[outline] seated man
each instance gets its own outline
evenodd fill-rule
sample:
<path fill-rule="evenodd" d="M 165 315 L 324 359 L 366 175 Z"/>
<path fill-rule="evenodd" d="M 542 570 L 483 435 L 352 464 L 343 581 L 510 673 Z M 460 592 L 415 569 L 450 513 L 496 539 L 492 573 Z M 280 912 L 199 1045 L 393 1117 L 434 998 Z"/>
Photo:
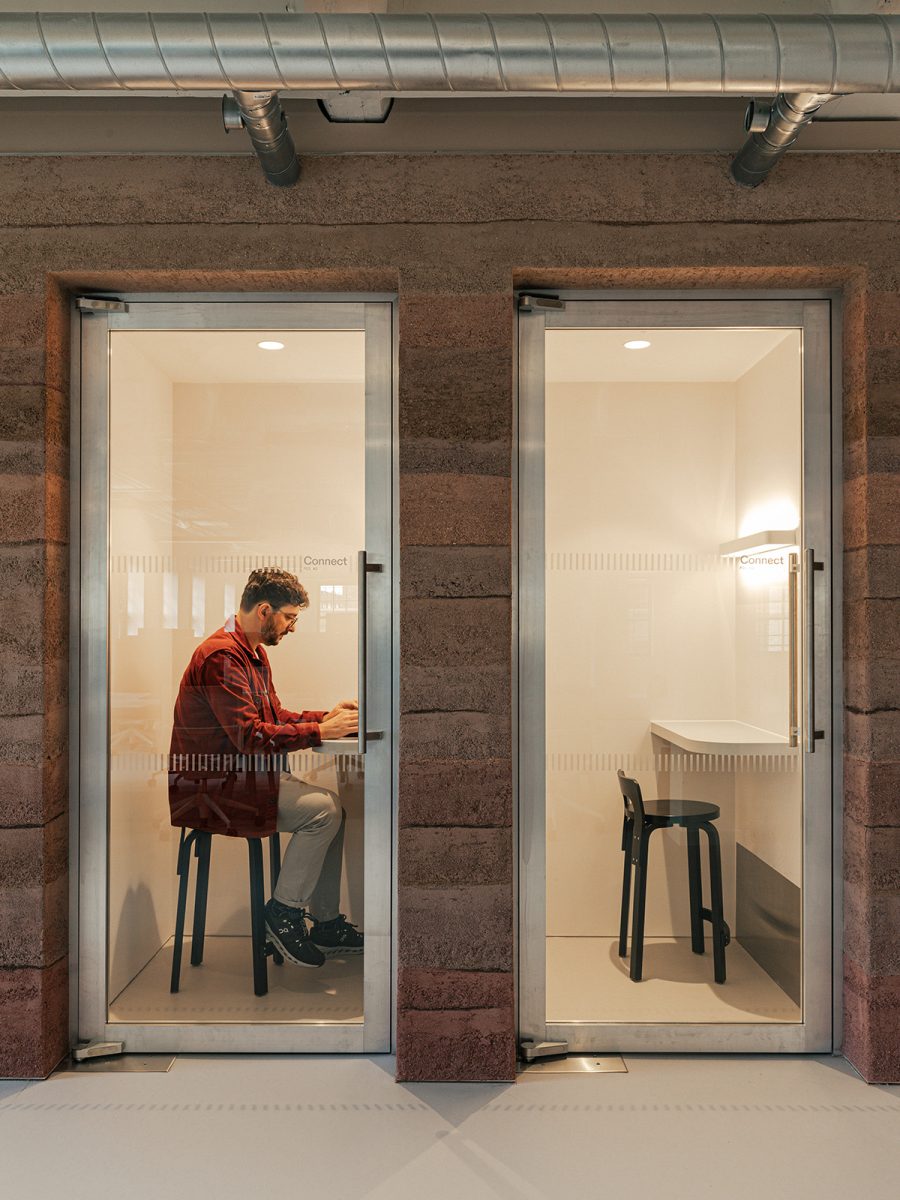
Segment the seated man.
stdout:
<path fill-rule="evenodd" d="M 273 896 L 265 908 L 267 938 L 287 958 L 301 966 L 321 967 L 328 953 L 362 952 L 364 936 L 339 913 L 344 817 L 334 792 L 310 785 L 282 769 L 286 753 L 357 732 L 358 702 L 344 700 L 330 712 L 285 710 L 275 691 L 265 646 L 275 646 L 294 629 L 301 611 L 309 606 L 308 594 L 295 576 L 277 567 L 253 570 L 242 595 L 239 613 L 197 647 L 181 681 L 174 711 L 169 783 L 172 824 L 238 836 L 265 837 L 277 829 L 291 834 Z M 313 923 L 307 927 L 307 908 Z"/>

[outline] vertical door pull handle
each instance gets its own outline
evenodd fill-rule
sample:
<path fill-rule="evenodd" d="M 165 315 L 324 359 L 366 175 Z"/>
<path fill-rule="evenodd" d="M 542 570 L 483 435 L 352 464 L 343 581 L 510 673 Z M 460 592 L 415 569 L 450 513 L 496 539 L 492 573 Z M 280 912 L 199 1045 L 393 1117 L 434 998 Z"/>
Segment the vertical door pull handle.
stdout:
<path fill-rule="evenodd" d="M 798 595 L 799 555 L 792 552 L 789 556 L 788 590 L 789 628 L 789 745 L 794 749 L 799 743 L 798 678 Z"/>
<path fill-rule="evenodd" d="M 358 555 L 358 735 L 358 754 L 363 755 L 366 751 L 367 740 L 382 737 L 381 733 L 368 734 L 367 725 L 367 576 L 368 572 L 382 572 L 383 564 L 368 563 L 366 550 L 359 550 Z"/>
<path fill-rule="evenodd" d="M 815 741 L 824 739 L 824 730 L 816 730 L 815 677 L 815 572 L 824 570 L 824 562 L 816 561 L 814 550 L 810 548 L 805 551 L 805 568 L 803 582 L 805 597 L 805 649 L 806 669 L 805 692 L 806 697 L 805 748 L 808 753 L 815 753 Z"/>

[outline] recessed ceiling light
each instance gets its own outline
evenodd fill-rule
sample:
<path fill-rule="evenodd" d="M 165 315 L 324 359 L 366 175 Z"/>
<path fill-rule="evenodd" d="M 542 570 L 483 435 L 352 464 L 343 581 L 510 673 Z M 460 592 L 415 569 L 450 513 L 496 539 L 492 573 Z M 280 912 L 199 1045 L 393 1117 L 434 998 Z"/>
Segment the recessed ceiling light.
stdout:
<path fill-rule="evenodd" d="M 624 347 L 630 350 L 639 350 L 647 348 L 651 345 L 650 341 L 641 339 L 636 339 L 627 341 L 624 343 Z"/>
<path fill-rule="evenodd" d="M 274 351 L 284 349 L 284 343 L 272 340 L 264 340 L 257 343 L 258 347 L 261 349 Z"/>

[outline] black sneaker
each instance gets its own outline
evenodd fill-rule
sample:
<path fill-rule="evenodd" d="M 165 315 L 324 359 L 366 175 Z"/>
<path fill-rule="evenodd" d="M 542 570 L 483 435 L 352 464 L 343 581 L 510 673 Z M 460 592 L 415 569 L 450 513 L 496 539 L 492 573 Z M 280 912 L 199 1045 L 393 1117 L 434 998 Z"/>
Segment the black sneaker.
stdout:
<path fill-rule="evenodd" d="M 267 939 L 283 956 L 297 965 L 309 967 L 321 967 L 325 961 L 325 956 L 311 941 L 305 918 L 305 910 L 284 905 L 272 898 L 265 905 L 265 923 Z"/>
<path fill-rule="evenodd" d="M 315 946 L 329 956 L 344 954 L 362 953 L 364 946 L 364 935 L 357 930 L 356 926 L 346 921 L 344 914 L 340 914 L 337 918 L 322 922 L 313 920 L 310 937 Z"/>

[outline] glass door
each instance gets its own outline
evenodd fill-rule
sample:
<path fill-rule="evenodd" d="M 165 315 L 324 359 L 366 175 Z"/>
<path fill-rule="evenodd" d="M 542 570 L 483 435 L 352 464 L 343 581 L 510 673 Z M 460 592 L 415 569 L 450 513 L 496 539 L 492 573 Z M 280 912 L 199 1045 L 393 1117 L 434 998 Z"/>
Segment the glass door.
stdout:
<path fill-rule="evenodd" d="M 127 1050 L 382 1051 L 390 1050 L 392 747 L 392 310 L 390 302 L 140 301 L 119 312 L 88 312 L 81 316 L 77 547 L 79 567 L 79 792 L 78 1037 L 123 1041 Z"/>
<path fill-rule="evenodd" d="M 831 1049 L 832 961 L 831 503 L 830 308 L 828 301 L 575 301 L 558 310 L 524 311 L 520 321 L 519 596 L 519 713 L 521 842 L 520 1028 L 523 1039 L 567 1043 L 569 1050 L 824 1050 Z"/>

